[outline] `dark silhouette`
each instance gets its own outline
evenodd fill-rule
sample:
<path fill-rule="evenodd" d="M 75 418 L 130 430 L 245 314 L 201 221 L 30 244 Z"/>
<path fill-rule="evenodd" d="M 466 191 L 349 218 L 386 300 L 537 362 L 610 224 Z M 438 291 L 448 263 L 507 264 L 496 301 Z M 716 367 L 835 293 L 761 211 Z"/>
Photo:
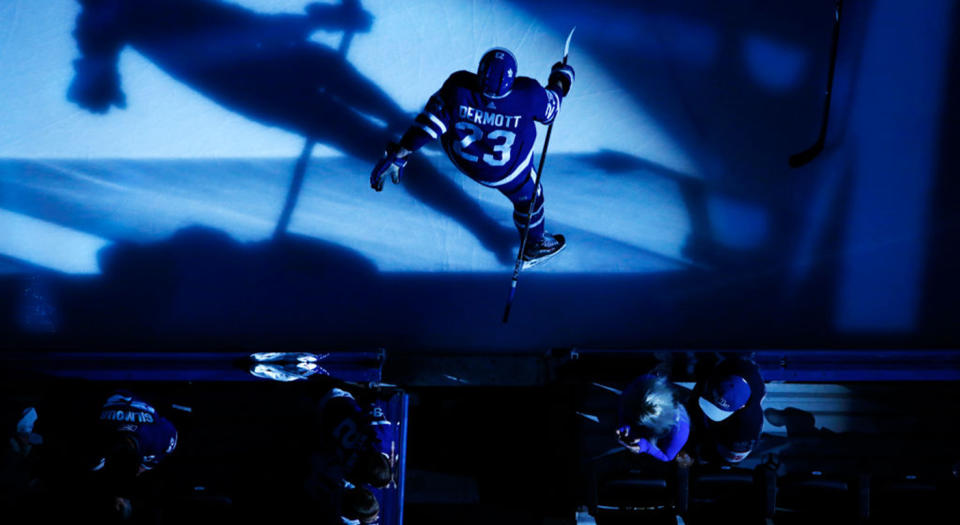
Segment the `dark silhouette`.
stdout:
<path fill-rule="evenodd" d="M 818 428 L 815 424 L 815 416 L 810 412 L 793 407 L 787 407 L 781 410 L 773 408 L 768 408 L 764 410 L 764 415 L 768 422 L 777 427 L 786 427 L 788 437 L 815 437 L 821 435 L 829 435 L 834 433 L 825 427 Z"/>
<path fill-rule="evenodd" d="M 721 266 L 728 267 L 743 259 L 736 254 L 727 254 L 723 248 L 713 241 L 707 200 L 707 196 L 710 189 L 702 178 L 685 174 L 651 161 L 624 152 L 607 149 L 603 149 L 596 153 L 581 156 L 584 162 L 611 176 L 621 176 L 626 173 L 642 170 L 675 182 L 682 198 L 690 220 L 690 233 L 685 241 L 682 254 L 690 263 L 705 262 L 712 266 Z"/>
<path fill-rule="evenodd" d="M 377 280 L 376 268 L 366 259 L 354 252 L 330 243 L 288 235 L 281 239 L 252 243 L 239 243 L 220 231 L 195 226 L 181 230 L 165 241 L 146 245 L 119 243 L 101 251 L 99 258 L 105 277 L 99 303 L 105 310 L 90 305 L 73 314 L 92 321 L 102 314 L 123 320 L 123 327 L 117 327 L 117 335 L 128 329 L 135 331 L 147 326 L 190 333 L 277 333 L 292 334 L 304 329 L 332 335 L 339 331 L 330 318 L 342 316 L 352 319 L 364 319 L 368 308 L 377 308 L 378 299 L 362 291 L 357 283 Z"/>
<path fill-rule="evenodd" d="M 303 14 L 262 14 L 219 0 L 79 0 L 83 7 L 74 32 L 82 57 L 74 62 L 76 73 L 68 92 L 68 99 L 93 112 L 106 113 L 113 106 L 121 108 L 126 106 L 116 59 L 127 44 L 178 80 L 228 109 L 264 124 L 292 131 L 307 137 L 307 153 L 315 141 L 374 164 L 381 154 L 381 145 L 391 139 L 388 129 L 399 129 L 411 119 L 388 95 L 345 60 L 344 52 L 308 40 L 315 30 L 345 31 L 344 48 L 354 31 L 369 31 L 373 17 L 351 1 L 340 6 L 309 4 Z M 439 212 L 447 214 L 468 228 L 482 243 L 504 261 L 512 260 L 513 233 L 490 220 L 478 205 L 425 160 L 420 158 L 404 185 L 411 193 Z M 296 199 L 293 194 L 286 205 L 291 208 Z M 385 122 L 386 127 L 374 123 L 369 117 Z M 289 221 L 290 208 L 283 213 Z"/>
<path fill-rule="evenodd" d="M 690 214 L 692 234 L 684 248 L 684 257 L 708 266 L 738 273 L 734 278 L 750 280 L 756 272 L 782 271 L 795 254 L 806 224 L 795 211 L 798 194 L 807 199 L 826 184 L 821 174 L 784 179 L 791 170 L 785 160 L 815 138 L 822 117 L 824 85 L 828 74 L 834 24 L 834 0 L 775 4 L 750 1 L 722 5 L 701 0 L 634 2 L 627 0 L 569 0 L 560 11 L 549 4 L 530 0 L 511 0 L 559 34 L 577 24 L 576 52 L 590 54 L 655 121 L 664 133 L 682 146 L 691 159 L 696 159 L 701 180 L 679 184 Z M 830 130 L 823 154 L 831 153 L 834 143 L 845 135 L 862 52 L 865 28 L 874 3 L 857 2 L 844 6 L 843 43 L 838 51 Z M 716 242 L 717 217 L 710 217 L 705 203 L 717 197 L 750 204 L 769 215 L 769 233 L 763 243 L 743 249 L 731 249 Z M 808 53 L 810 63 L 799 74 L 774 90 L 762 83 L 763 73 L 752 68 L 745 51 L 755 36 L 769 37 L 771 42 Z M 763 295 L 778 298 L 790 293 L 788 279 L 778 277 L 766 285 Z M 832 253 L 816 253 L 823 273 L 838 271 Z M 611 30 L 617 20 L 631 20 L 632 31 Z M 818 275 L 804 274 L 804 286 L 816 287 Z"/>

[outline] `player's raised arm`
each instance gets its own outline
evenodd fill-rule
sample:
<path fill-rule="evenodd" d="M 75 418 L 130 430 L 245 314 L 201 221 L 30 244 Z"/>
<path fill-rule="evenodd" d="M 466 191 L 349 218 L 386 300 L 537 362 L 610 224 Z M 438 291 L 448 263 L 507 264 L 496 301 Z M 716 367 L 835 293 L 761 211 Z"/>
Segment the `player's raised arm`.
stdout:
<path fill-rule="evenodd" d="M 562 100 L 569 92 L 575 78 L 575 73 L 573 68 L 569 65 L 558 62 L 552 66 L 550 75 L 548 79 L 548 84 L 543 93 L 544 98 L 537 103 L 538 113 L 534 115 L 534 119 L 545 124 L 550 124 L 559 112 Z"/>

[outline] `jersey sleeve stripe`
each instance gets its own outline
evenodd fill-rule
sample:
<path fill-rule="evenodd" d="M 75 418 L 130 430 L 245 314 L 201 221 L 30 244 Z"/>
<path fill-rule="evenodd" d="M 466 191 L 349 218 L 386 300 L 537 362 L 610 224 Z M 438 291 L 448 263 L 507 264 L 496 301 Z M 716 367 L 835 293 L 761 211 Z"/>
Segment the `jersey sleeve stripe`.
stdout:
<path fill-rule="evenodd" d="M 419 122 L 416 122 L 416 125 L 427 133 L 431 138 L 436 139 L 438 138 L 438 133 L 429 126 Z"/>
<path fill-rule="evenodd" d="M 481 184 L 490 187 L 498 187 L 509 183 L 521 175 L 525 173 L 527 168 L 529 167 L 533 152 L 532 147 L 526 158 L 514 170 L 511 174 L 499 181 L 493 182 L 481 182 Z"/>
<path fill-rule="evenodd" d="M 552 89 L 547 89 L 546 91 L 548 99 L 547 107 L 545 113 L 545 118 L 544 123 L 550 124 L 557 114 L 561 103 L 561 97 Z"/>
<path fill-rule="evenodd" d="M 554 90 L 550 89 L 551 90 L 547 90 L 548 96 L 551 100 L 552 105 L 559 107 L 561 103 L 561 98 L 559 94 Z"/>
<path fill-rule="evenodd" d="M 423 114 L 428 117 L 430 121 L 434 123 L 440 130 L 440 134 L 446 133 L 447 129 L 446 125 L 437 117 L 428 111 L 424 111 Z"/>

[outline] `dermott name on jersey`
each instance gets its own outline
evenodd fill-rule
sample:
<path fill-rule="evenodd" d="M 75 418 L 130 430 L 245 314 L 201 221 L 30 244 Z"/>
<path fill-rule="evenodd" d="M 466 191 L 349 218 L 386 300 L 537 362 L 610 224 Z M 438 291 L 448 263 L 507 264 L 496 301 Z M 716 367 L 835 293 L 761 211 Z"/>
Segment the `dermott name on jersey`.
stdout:
<path fill-rule="evenodd" d="M 484 110 L 463 105 L 459 105 L 459 118 L 465 120 L 484 125 L 492 125 L 497 127 L 514 128 L 518 127 L 521 116 L 517 115 L 507 115 L 496 113 L 488 112 Z"/>

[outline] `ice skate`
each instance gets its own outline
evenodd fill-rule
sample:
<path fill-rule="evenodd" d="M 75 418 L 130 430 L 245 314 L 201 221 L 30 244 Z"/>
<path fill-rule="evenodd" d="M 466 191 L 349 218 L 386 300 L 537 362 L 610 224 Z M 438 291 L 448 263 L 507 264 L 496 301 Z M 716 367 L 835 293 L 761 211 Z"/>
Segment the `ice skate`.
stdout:
<path fill-rule="evenodd" d="M 251 374 L 257 377 L 284 382 L 288 382 L 306 379 L 315 374 L 330 375 L 325 369 L 318 366 L 317 362 L 325 358 L 328 354 L 317 354 L 294 352 L 263 352 L 250 355 L 251 362 L 249 370 Z"/>
<path fill-rule="evenodd" d="M 526 246 L 523 256 L 523 270 L 535 266 L 544 262 L 556 255 L 564 249 L 566 245 L 564 236 L 560 234 L 555 234 L 544 233 L 543 239 L 537 243 L 531 243 Z"/>

